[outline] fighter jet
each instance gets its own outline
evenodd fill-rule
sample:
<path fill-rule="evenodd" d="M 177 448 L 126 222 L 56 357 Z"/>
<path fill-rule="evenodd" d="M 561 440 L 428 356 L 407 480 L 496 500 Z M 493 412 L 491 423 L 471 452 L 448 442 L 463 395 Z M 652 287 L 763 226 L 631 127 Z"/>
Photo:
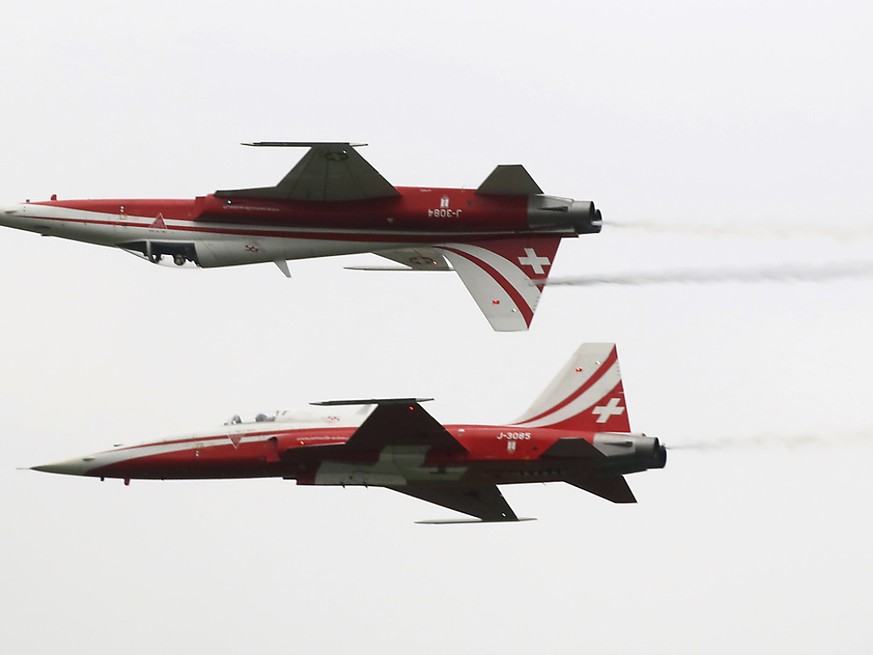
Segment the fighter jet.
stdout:
<path fill-rule="evenodd" d="M 532 406 L 518 420 L 506 425 L 441 425 L 423 408 L 419 398 L 343 400 L 314 403 L 322 412 L 281 412 L 271 415 L 261 414 L 249 423 L 236 416 L 217 429 L 134 446 L 122 446 L 92 455 L 34 467 L 38 471 L 100 478 L 141 479 L 200 479 L 276 477 L 295 480 L 300 485 L 357 485 L 383 487 L 475 517 L 466 521 L 521 521 L 502 495 L 498 485 L 562 481 L 616 503 L 636 503 L 624 475 L 666 465 L 666 449 L 658 439 L 631 432 L 615 344 L 583 344 Z M 361 406 L 357 413 L 347 414 L 352 406 Z"/>
<path fill-rule="evenodd" d="M 602 218 L 594 203 L 546 195 L 521 165 L 499 165 L 477 189 L 391 186 L 356 150 L 360 143 L 261 142 L 244 144 L 259 147 L 308 147 L 308 152 L 276 186 L 221 191 L 189 200 L 58 200 L 30 202 L 0 207 L 0 225 L 42 234 L 120 248 L 156 264 L 206 268 L 272 262 L 289 278 L 288 260 L 372 252 L 394 262 L 392 267 L 360 266 L 364 270 L 456 271 L 491 325 L 496 331 L 523 331 L 529 327 L 561 239 L 601 231 Z"/>

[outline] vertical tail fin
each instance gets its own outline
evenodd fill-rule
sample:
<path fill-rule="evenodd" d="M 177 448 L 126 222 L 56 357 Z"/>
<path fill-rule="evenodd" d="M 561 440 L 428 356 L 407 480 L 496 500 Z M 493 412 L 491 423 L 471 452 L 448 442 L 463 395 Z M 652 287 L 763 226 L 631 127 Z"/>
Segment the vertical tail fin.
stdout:
<path fill-rule="evenodd" d="M 561 240 L 561 236 L 518 236 L 509 238 L 463 243 L 442 244 L 437 247 L 450 262 L 483 313 L 495 331 L 523 331 L 529 328 Z"/>
<path fill-rule="evenodd" d="M 592 343 L 582 345 L 539 397 L 515 425 L 528 428 L 540 427 L 605 432 L 631 432 L 615 343 Z"/>

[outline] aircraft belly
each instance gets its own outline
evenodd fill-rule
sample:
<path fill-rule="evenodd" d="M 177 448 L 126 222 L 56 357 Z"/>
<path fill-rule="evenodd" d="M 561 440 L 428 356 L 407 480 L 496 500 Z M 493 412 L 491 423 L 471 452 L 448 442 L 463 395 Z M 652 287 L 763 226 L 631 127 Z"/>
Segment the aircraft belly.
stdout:
<path fill-rule="evenodd" d="M 332 461 L 325 461 L 319 466 L 314 478 L 314 485 L 361 485 L 384 486 L 402 486 L 412 482 L 454 482 L 462 479 L 467 472 L 467 466 L 433 466 L 424 464 L 428 447 L 414 447 L 400 446 L 384 448 L 376 463 Z"/>
<path fill-rule="evenodd" d="M 372 243 L 356 241 L 342 241 L 312 238 L 286 237 L 272 237 L 208 234 L 204 236 L 186 237 L 195 243 L 199 264 L 205 268 L 267 262 L 279 260 L 293 260 L 369 252 L 374 247 Z M 376 243 L 376 247 L 383 245 Z"/>
<path fill-rule="evenodd" d="M 335 238 L 343 235 L 333 232 L 326 233 L 331 238 L 322 238 L 325 233 L 317 231 L 305 232 L 288 229 L 288 237 L 281 234 L 287 229 L 269 225 L 226 225 L 164 217 L 137 216 L 123 213 L 107 213 L 41 205 L 19 205 L 0 214 L 0 225 L 48 235 L 101 245 L 125 247 L 130 242 L 179 242 L 196 244 L 201 267 L 212 267 L 370 252 L 374 250 L 397 247 L 397 242 L 355 238 Z"/>
<path fill-rule="evenodd" d="M 41 222 L 37 219 L 30 219 L 31 223 L 27 229 L 38 232 L 47 236 L 52 236 L 99 245 L 114 246 L 119 242 L 129 239 L 133 229 L 122 225 L 117 226 L 88 224 L 77 221 L 70 221 L 56 220 Z"/>

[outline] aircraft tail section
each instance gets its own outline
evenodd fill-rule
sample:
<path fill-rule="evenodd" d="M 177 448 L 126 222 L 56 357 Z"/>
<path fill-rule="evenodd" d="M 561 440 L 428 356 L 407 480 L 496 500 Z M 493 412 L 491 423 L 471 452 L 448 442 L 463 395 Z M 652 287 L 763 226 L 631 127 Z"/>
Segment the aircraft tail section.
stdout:
<path fill-rule="evenodd" d="M 525 331 L 530 326 L 544 286 L 550 272 L 561 238 L 556 236 L 520 236 L 512 238 L 445 244 L 436 247 L 450 262 L 495 331 Z"/>
<path fill-rule="evenodd" d="M 524 428 L 549 427 L 597 432 L 631 432 L 616 348 L 614 343 L 587 343 L 580 347 L 540 396 L 527 411 L 515 424 Z"/>

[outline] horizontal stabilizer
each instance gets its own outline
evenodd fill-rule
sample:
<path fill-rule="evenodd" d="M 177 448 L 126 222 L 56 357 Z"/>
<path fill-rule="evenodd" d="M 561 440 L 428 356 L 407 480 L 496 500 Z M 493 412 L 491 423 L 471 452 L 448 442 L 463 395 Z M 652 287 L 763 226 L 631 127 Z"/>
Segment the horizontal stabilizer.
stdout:
<path fill-rule="evenodd" d="M 522 165 L 498 165 L 495 169 L 478 188 L 476 192 L 479 195 L 513 195 L 526 196 L 543 194 L 542 190 Z"/>
<path fill-rule="evenodd" d="M 567 483 L 615 503 L 633 503 L 637 502 L 625 478 L 620 475 L 596 475 L 590 477 L 586 476 L 565 479 Z"/>
<path fill-rule="evenodd" d="M 603 458 L 604 456 L 595 446 L 584 439 L 574 437 L 559 438 L 558 440 L 542 454 L 542 458 L 552 458 L 557 459 L 566 458 L 576 460 L 589 458 L 594 460 Z"/>

